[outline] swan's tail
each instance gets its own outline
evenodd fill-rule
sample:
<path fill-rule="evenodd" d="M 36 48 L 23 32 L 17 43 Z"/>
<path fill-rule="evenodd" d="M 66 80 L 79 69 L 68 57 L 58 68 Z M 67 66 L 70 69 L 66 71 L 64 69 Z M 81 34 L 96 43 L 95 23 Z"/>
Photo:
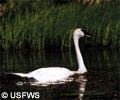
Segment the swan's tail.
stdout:
<path fill-rule="evenodd" d="M 27 74 L 21 73 L 11 73 L 12 75 L 16 75 L 22 77 L 27 77 Z"/>
<path fill-rule="evenodd" d="M 27 78 L 27 74 L 17 73 L 4 73 L 0 75 L 0 80 L 3 81 L 7 80 L 7 82 L 11 81 L 9 82 L 14 81 L 12 82 L 17 81 L 23 81 L 21 80 L 25 81 L 23 80 L 29 80 L 29 78 Z"/>

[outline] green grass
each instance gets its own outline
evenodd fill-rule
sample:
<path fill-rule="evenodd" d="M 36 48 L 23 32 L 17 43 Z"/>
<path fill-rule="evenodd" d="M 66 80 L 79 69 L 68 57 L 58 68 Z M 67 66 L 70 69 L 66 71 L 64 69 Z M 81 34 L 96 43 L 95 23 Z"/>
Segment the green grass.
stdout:
<path fill-rule="evenodd" d="M 92 33 L 92 38 L 83 40 L 84 45 L 101 46 L 116 47 L 120 47 L 120 12 L 119 14 L 120 8 L 118 3 L 119 1 L 107 3 L 102 2 L 104 3 L 97 5 L 96 4 L 90 5 L 85 5 L 73 2 L 71 3 L 55 5 L 47 0 L 16 0 L 16 1 L 13 8 L 8 9 L 6 13 L 0 19 L 0 44 L 1 48 L 6 49 L 22 49 L 26 48 L 31 49 L 48 49 L 46 48 L 59 49 L 70 48 L 73 46 L 72 43 L 72 33 L 75 28 L 79 26 L 81 27 L 84 26 Z"/>

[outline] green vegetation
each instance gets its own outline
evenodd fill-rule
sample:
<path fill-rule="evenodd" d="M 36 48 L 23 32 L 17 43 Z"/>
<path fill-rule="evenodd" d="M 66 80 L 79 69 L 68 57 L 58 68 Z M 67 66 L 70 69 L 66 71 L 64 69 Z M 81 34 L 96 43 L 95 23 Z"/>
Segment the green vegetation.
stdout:
<path fill-rule="evenodd" d="M 72 46 L 72 33 L 75 28 L 79 26 L 81 27 L 84 26 L 92 33 L 92 38 L 90 39 L 86 39 L 82 41 L 85 44 L 95 46 L 103 46 L 116 47 L 120 47 L 120 15 L 119 10 L 120 12 L 119 0 L 115 2 L 114 0 L 111 0 L 111 2 L 103 2 L 99 4 L 93 4 L 89 5 L 75 2 L 71 2 L 63 4 L 55 4 L 51 2 L 49 1 L 51 0 L 15 0 L 15 1 L 8 5 L 9 6 L 7 10 L 4 15 L 0 17 L 0 44 L 1 48 L 6 49 L 21 49 L 25 48 L 34 49 L 44 49 L 49 48 L 58 49 L 71 48 Z"/>

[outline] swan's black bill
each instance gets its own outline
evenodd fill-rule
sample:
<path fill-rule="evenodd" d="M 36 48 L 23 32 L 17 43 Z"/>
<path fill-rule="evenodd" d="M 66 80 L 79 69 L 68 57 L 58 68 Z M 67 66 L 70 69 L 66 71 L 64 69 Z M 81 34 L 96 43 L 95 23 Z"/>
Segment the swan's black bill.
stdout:
<path fill-rule="evenodd" d="M 82 33 L 83 31 L 86 37 L 91 37 L 91 33 L 87 32 L 85 29 L 81 29 Z"/>

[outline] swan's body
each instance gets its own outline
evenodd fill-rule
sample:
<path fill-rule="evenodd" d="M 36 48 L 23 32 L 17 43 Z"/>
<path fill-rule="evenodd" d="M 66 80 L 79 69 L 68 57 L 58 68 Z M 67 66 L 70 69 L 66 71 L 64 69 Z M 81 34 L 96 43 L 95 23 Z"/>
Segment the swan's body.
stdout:
<path fill-rule="evenodd" d="M 78 41 L 80 37 L 84 37 L 85 35 L 82 30 L 81 28 L 78 28 L 74 31 L 73 36 L 75 47 L 77 57 L 78 65 L 79 67 L 77 71 L 70 71 L 69 69 L 61 67 L 55 67 L 41 68 L 34 71 L 30 72 L 26 74 L 20 73 L 14 73 L 12 74 L 17 75 L 23 77 L 33 78 L 37 81 L 44 84 L 45 83 L 51 82 L 50 83 L 63 80 L 66 79 L 71 76 L 75 74 L 76 73 L 82 74 L 86 72 L 87 72 L 87 70 L 84 64 L 83 60 L 79 47 Z"/>
<path fill-rule="evenodd" d="M 43 83 L 48 83 L 49 81 L 49 83 L 57 81 L 62 80 L 69 77 L 70 76 L 74 74 L 73 72 L 68 69 L 59 67 L 50 67 L 46 68 L 41 68 L 26 74 L 20 73 L 16 73 L 14 74 L 18 75 L 22 77 L 35 78 L 38 82 Z"/>

